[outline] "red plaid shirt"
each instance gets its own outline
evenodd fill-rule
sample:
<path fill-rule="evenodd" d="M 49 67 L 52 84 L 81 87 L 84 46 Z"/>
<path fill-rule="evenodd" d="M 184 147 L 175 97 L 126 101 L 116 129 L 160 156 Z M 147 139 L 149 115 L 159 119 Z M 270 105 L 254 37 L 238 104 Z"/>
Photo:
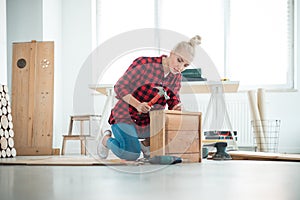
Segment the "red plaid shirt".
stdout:
<path fill-rule="evenodd" d="M 178 94 L 181 86 L 181 78 L 182 78 L 180 73 L 175 75 L 170 73 L 164 78 L 164 72 L 162 64 L 162 57 L 167 57 L 164 55 L 160 57 L 140 57 L 134 60 L 122 77 L 118 80 L 114 87 L 117 99 L 119 99 L 117 103 L 111 112 L 109 119 L 110 124 L 120 123 L 135 124 L 138 133 L 143 133 L 149 129 L 150 120 L 149 113 L 138 113 L 136 109 L 121 99 L 128 94 L 130 94 L 134 97 L 141 102 L 149 102 L 157 93 L 159 89 L 153 88 L 157 86 L 162 86 L 165 90 L 170 98 L 171 99 L 167 100 L 163 97 L 160 98 L 153 107 L 152 110 L 165 109 L 166 103 L 170 110 L 176 105 L 181 102 Z"/>

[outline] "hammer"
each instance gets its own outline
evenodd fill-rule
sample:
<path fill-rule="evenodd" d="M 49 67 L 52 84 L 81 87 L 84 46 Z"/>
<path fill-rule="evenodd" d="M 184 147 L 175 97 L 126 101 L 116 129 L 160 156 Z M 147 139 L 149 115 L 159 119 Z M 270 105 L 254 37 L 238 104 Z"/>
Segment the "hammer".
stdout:
<path fill-rule="evenodd" d="M 153 87 L 159 90 L 157 94 L 148 102 L 148 105 L 151 107 L 157 102 L 160 97 L 165 96 L 163 97 L 167 100 L 171 98 L 167 95 L 167 94 L 163 87 L 159 86 L 157 87 Z M 140 115 L 143 113 L 138 113 L 138 115 Z"/>
<path fill-rule="evenodd" d="M 148 103 L 148 104 L 150 107 L 154 105 L 158 100 L 160 97 L 165 96 L 163 97 L 167 100 L 171 98 L 167 95 L 167 94 L 163 87 L 159 87 L 161 86 L 157 87 L 153 87 L 159 90 L 155 97 L 151 99 Z"/>

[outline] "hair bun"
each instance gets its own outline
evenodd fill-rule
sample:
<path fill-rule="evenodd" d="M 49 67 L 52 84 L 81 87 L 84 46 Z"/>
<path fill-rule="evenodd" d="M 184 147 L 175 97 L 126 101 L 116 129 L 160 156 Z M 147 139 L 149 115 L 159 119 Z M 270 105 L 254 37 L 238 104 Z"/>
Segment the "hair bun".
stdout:
<path fill-rule="evenodd" d="M 194 36 L 194 37 L 190 39 L 189 44 L 190 42 L 191 46 L 195 47 L 196 45 L 200 45 L 201 43 L 201 37 L 198 35 Z"/>

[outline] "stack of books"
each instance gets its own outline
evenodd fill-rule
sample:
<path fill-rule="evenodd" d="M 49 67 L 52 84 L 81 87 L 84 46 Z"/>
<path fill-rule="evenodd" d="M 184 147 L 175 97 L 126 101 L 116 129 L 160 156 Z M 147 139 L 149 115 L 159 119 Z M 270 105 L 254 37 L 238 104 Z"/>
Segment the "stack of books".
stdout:
<path fill-rule="evenodd" d="M 205 131 L 204 133 L 205 139 L 210 140 L 231 140 L 233 139 L 232 134 L 232 132 L 233 132 L 234 135 L 237 141 L 237 131 L 210 131 Z"/>
<path fill-rule="evenodd" d="M 187 69 L 182 72 L 182 81 L 207 81 L 207 79 L 202 77 L 201 72 L 201 68 L 196 68 L 194 69 Z"/>

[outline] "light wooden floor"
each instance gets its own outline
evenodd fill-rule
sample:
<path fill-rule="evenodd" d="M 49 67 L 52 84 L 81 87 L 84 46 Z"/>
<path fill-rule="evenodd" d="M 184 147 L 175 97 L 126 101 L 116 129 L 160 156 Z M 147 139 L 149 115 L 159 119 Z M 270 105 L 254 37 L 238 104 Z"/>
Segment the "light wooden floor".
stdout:
<path fill-rule="evenodd" d="M 205 160 L 201 163 L 185 164 L 178 164 L 170 166 L 153 165 L 105 166 L 52 166 L 0 165 L 0 199 L 7 200 L 76 200 L 108 200 L 112 199 L 121 200 L 145 200 L 156 199 L 173 200 L 177 199 L 226 200 L 300 200 L 300 162 L 262 161 L 221 161 Z"/>

